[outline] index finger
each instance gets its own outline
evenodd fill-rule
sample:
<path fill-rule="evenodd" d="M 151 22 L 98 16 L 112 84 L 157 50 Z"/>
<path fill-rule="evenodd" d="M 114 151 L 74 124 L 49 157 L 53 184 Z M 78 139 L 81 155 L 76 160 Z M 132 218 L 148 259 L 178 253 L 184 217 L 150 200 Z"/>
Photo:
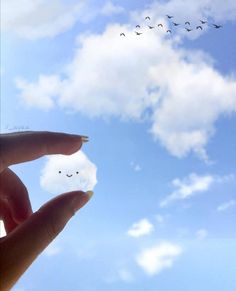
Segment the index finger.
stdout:
<path fill-rule="evenodd" d="M 2 134 L 0 137 L 0 172 L 6 168 L 11 165 L 33 160 L 45 155 L 56 154 L 62 154 L 69 155 L 77 151 L 81 148 L 83 142 L 88 141 L 88 137 L 78 135 L 55 132 L 39 131 L 27 131 L 25 132 Z"/>

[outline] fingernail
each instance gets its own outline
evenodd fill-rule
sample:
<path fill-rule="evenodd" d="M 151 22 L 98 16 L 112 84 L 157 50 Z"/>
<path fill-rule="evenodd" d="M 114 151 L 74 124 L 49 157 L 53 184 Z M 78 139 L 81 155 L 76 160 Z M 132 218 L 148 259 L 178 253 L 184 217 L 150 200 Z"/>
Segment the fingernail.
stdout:
<path fill-rule="evenodd" d="M 85 143 L 89 141 L 88 138 L 89 137 L 81 136 L 82 142 Z"/>
<path fill-rule="evenodd" d="M 89 197 L 90 200 L 93 195 L 95 193 L 92 191 L 87 191 L 86 193 Z"/>
<path fill-rule="evenodd" d="M 88 191 L 84 193 L 85 195 L 86 196 L 76 195 L 72 201 L 72 204 L 74 211 L 75 212 L 79 210 L 81 208 L 89 201 L 93 194 L 93 191 Z"/>

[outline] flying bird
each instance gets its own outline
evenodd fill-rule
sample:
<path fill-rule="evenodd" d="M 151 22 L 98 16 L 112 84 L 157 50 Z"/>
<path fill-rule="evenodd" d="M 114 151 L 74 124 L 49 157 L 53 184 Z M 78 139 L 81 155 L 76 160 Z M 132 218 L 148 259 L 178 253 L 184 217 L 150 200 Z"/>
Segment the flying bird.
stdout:
<path fill-rule="evenodd" d="M 173 22 L 172 22 L 174 25 L 175 26 L 181 25 L 180 24 Z"/>
<path fill-rule="evenodd" d="M 170 19 L 174 17 L 175 16 L 166 15 L 168 19 Z"/>
<path fill-rule="evenodd" d="M 172 33 L 171 30 L 167 30 L 167 33 Z"/>
<path fill-rule="evenodd" d="M 151 17 L 147 16 L 146 15 L 145 20 L 148 19 L 150 20 L 150 18 Z"/>
<path fill-rule="evenodd" d="M 190 23 L 191 22 L 187 21 L 185 23 L 186 26 L 187 24 L 190 25 Z"/>
<path fill-rule="evenodd" d="M 135 30 L 136 35 L 141 35 L 143 33 L 139 32 L 136 32 Z"/>
<path fill-rule="evenodd" d="M 124 33 L 120 33 L 120 36 L 125 36 L 125 34 Z"/>
<path fill-rule="evenodd" d="M 140 25 L 136 25 L 136 28 L 140 28 Z"/>
<path fill-rule="evenodd" d="M 163 27 L 163 24 L 159 23 L 161 24 L 158 24 L 158 27 Z"/>
<path fill-rule="evenodd" d="M 202 30 L 203 29 L 202 26 L 197 26 L 196 29 L 201 29 Z"/>
<path fill-rule="evenodd" d="M 186 28 L 185 28 L 188 32 L 192 31 L 192 29 Z"/>
<path fill-rule="evenodd" d="M 222 26 L 223 25 L 219 25 L 213 24 L 213 26 L 217 29 L 221 28 Z"/>
<path fill-rule="evenodd" d="M 149 26 L 148 25 L 149 29 L 153 29 L 155 27 L 153 26 Z"/>
<path fill-rule="evenodd" d="M 206 24 L 208 22 L 206 21 L 200 20 L 201 24 Z"/>

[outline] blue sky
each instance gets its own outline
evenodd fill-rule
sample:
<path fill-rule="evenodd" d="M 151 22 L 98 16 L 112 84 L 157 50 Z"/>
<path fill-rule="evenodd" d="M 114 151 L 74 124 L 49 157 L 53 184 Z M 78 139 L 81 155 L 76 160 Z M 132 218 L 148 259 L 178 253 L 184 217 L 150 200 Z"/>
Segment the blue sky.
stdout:
<path fill-rule="evenodd" d="M 82 147 L 84 152 L 97 168 L 97 184 L 94 189 L 94 198 L 69 223 L 63 232 L 29 269 L 14 287 L 13 291 L 44 290 L 80 290 L 85 291 L 108 290 L 200 290 L 235 290 L 236 204 L 236 151 L 236 76 L 236 43 L 235 34 L 236 6 L 234 1 L 182 1 L 178 0 L 164 1 L 37 1 L 3 1 L 3 17 L 1 49 L 1 132 L 11 132 L 17 130 L 48 130 L 88 135 L 91 141 Z M 47 161 L 46 157 L 33 162 L 11 166 L 28 187 L 34 211 L 53 196 L 40 186 L 41 172 Z M 185 32 L 182 24 L 187 18 L 194 28 L 201 18 L 210 22 L 202 31 Z M 172 14 L 181 26 L 168 36 L 165 29 L 172 27 L 166 18 L 165 14 Z M 135 36 L 134 28 L 137 23 L 141 24 L 142 37 Z M 222 28 L 217 30 L 212 27 L 211 23 L 223 24 Z M 163 30 L 155 28 L 160 21 L 165 25 Z M 150 24 L 144 20 L 146 14 L 151 16 Z M 152 31 L 147 28 L 147 23 L 155 26 Z M 127 37 L 121 38 L 119 34 L 124 31 Z"/>

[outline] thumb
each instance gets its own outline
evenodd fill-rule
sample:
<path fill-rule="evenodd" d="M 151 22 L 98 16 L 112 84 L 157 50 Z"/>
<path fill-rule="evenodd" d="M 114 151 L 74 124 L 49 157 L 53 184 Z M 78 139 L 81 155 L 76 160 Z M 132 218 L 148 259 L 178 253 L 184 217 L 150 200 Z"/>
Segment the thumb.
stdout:
<path fill-rule="evenodd" d="M 23 223 L 7 236 L 1 239 L 0 244 L 1 261 L 0 270 L 1 278 L 4 278 L 1 284 L 1 290 L 9 290 L 36 258 L 48 245 L 62 230 L 71 217 L 75 214 L 75 212 L 85 205 L 91 197 L 93 193 L 92 191 L 85 192 L 79 191 L 75 191 L 60 195 L 51 200 L 41 207 L 39 210 L 34 213 Z"/>

